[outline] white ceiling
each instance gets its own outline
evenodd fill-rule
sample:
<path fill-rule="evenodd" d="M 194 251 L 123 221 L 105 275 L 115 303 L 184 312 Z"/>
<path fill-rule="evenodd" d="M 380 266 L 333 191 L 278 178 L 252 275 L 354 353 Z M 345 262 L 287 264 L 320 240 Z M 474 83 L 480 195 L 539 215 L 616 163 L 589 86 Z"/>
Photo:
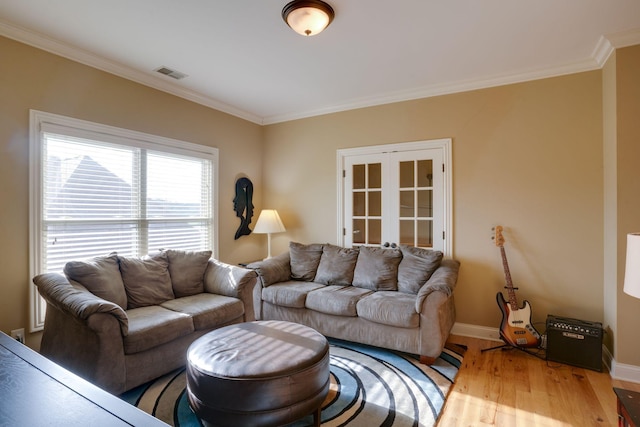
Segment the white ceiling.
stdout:
<path fill-rule="evenodd" d="M 372 105 L 424 97 L 599 68 L 613 48 L 640 43 L 640 0 L 328 0 L 337 14 L 333 22 L 321 35 L 305 38 L 290 30 L 280 17 L 287 0 L 0 0 L 0 34 L 258 123 L 267 124 Z M 189 75 L 180 82 L 153 71 L 162 65 Z"/>

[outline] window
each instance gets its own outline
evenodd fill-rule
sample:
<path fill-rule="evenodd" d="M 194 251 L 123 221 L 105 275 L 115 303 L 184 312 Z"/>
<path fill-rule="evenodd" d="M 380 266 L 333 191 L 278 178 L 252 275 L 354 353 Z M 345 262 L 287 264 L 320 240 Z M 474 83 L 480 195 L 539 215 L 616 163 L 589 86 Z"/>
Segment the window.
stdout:
<path fill-rule="evenodd" d="M 217 156 L 216 149 L 40 112 L 31 111 L 31 160 L 30 164 L 31 218 L 31 276 L 46 272 L 61 272 L 66 262 L 116 252 L 124 256 L 142 256 L 150 251 L 166 248 L 190 250 L 216 249 L 216 226 L 215 215 Z M 32 284 L 32 331 L 41 328 L 44 322 L 44 304 Z"/>

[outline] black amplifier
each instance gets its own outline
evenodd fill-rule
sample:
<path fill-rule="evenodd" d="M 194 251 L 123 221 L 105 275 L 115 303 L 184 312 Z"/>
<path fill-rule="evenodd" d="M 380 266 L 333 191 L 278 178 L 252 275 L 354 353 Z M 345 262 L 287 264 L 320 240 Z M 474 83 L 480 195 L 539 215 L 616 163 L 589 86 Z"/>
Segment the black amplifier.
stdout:
<path fill-rule="evenodd" d="M 602 372 L 602 346 L 603 332 L 601 323 L 556 316 L 548 314 L 546 322 L 546 329 L 547 341 L 546 356 L 547 360 L 558 362 Z"/>

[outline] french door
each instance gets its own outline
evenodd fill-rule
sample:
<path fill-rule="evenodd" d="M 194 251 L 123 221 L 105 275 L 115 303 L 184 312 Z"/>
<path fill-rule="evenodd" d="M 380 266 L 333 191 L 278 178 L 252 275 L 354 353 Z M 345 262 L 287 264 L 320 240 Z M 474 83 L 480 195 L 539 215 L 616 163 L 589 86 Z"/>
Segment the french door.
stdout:
<path fill-rule="evenodd" d="M 449 152 L 442 148 L 449 148 L 450 139 L 418 143 L 396 144 L 391 145 L 338 151 L 342 169 L 341 213 L 342 221 L 342 242 L 344 246 L 371 246 L 396 247 L 402 244 L 451 252 L 447 238 L 450 233 L 449 202 L 450 174 L 447 173 Z"/>

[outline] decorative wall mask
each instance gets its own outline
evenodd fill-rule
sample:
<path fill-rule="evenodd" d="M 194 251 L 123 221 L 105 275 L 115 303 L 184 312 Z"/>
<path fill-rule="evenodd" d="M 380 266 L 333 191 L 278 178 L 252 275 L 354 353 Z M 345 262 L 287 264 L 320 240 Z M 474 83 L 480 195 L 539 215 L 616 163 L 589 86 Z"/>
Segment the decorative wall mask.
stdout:
<path fill-rule="evenodd" d="M 240 177 L 235 184 L 235 189 L 234 208 L 237 217 L 239 217 L 241 221 L 240 225 L 235 234 L 235 240 L 244 235 L 249 235 L 252 231 L 249 227 L 253 213 L 254 206 L 252 202 L 253 188 L 252 182 L 247 177 Z"/>

